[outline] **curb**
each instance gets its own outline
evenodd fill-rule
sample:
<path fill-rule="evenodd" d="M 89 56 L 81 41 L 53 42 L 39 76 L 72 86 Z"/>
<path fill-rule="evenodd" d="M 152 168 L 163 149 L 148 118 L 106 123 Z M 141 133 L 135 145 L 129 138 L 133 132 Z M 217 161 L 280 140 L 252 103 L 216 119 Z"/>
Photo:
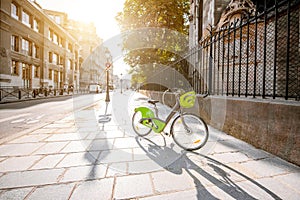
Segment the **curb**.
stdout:
<path fill-rule="evenodd" d="M 72 96 L 83 95 L 89 94 L 90 93 L 86 93 L 82 94 L 77 94 L 61 95 L 54 96 L 40 97 L 36 98 L 20 99 L 8 101 L 0 101 L 0 104 L 5 104 L 14 103 L 26 101 L 37 100 L 51 99 L 54 98 L 68 97 Z"/>

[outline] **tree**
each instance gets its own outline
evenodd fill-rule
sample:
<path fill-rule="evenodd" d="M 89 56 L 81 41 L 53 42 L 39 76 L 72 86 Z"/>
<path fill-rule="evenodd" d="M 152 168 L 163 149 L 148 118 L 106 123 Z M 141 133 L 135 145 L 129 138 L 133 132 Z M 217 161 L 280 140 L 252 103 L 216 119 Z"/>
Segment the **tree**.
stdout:
<path fill-rule="evenodd" d="M 181 54 L 186 50 L 188 42 L 187 38 L 188 30 L 189 0 L 126 0 L 124 4 L 123 12 L 118 13 L 116 18 L 123 34 L 124 34 L 123 49 L 125 54 L 124 61 L 126 63 L 132 67 L 131 73 L 143 77 L 143 78 L 134 80 L 145 80 L 147 76 L 157 64 L 169 66 L 177 60 L 181 58 Z"/>

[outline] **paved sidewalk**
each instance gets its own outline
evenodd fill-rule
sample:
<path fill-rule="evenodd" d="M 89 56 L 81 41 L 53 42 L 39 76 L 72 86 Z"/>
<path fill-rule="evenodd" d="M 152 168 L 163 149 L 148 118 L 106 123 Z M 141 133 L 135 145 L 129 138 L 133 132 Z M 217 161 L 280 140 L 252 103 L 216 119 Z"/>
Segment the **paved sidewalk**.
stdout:
<path fill-rule="evenodd" d="M 130 117 L 135 106 L 145 103 L 145 97 L 127 92 L 128 93 L 111 95 L 112 102 L 108 105 L 108 113 L 112 114 L 110 123 L 98 123 L 99 115 L 105 112 L 106 103 L 102 101 L 57 121 L 4 143 L 0 144 L 0 199 L 114 199 L 145 199 L 149 200 L 164 199 L 294 199 L 300 199 L 300 168 L 217 130 L 210 128 L 210 136 L 209 141 L 203 149 L 195 152 L 185 152 L 173 143 L 171 138 L 152 133 L 146 138 L 136 137 L 131 128 L 131 121 Z M 160 105 L 163 114 L 169 110 Z"/>

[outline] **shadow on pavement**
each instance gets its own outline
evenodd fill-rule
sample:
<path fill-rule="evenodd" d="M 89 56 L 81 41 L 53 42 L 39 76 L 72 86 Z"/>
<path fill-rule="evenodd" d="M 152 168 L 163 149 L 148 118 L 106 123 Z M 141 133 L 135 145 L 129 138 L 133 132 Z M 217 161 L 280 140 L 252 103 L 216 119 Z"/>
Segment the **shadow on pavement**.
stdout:
<path fill-rule="evenodd" d="M 102 159 L 106 157 L 106 154 L 101 154 L 101 152 L 105 151 L 109 151 L 109 145 L 106 137 L 105 124 L 111 121 L 105 121 L 100 123 L 99 121 L 95 120 L 95 116 L 94 109 L 88 108 L 83 110 L 80 117 L 86 118 L 84 123 L 77 123 L 77 126 L 79 126 L 79 131 L 78 133 L 81 138 L 81 142 L 85 150 L 84 159 L 88 161 L 90 168 L 89 172 L 86 176 L 86 180 L 94 180 L 99 178 L 99 174 L 101 170 L 99 166 L 104 166 L 104 164 L 99 162 L 100 153 Z"/>
<path fill-rule="evenodd" d="M 226 193 L 230 196 L 235 199 L 257 199 L 252 196 L 246 191 L 236 184 L 236 182 L 229 176 L 231 175 L 221 168 L 225 168 L 245 179 L 261 189 L 275 199 L 282 199 L 265 187 L 254 180 L 241 173 L 234 169 L 226 165 L 207 156 L 194 152 L 189 152 L 182 150 L 181 155 L 173 150 L 174 144 L 171 144 L 171 147 L 163 146 L 159 146 L 149 139 L 143 137 L 143 139 L 148 141 L 149 145 L 146 147 L 140 144 L 140 137 L 136 137 L 136 141 L 146 154 L 150 158 L 162 167 L 172 173 L 177 174 L 182 174 L 184 170 L 186 171 L 193 180 L 195 185 L 197 189 L 197 199 L 219 199 L 212 194 L 207 190 L 205 186 L 195 175 L 197 174 L 203 177 L 211 183 Z M 202 168 L 192 161 L 187 155 L 188 153 L 199 156 L 206 159 L 207 164 L 208 165 Z M 165 164 L 164 159 L 169 156 L 175 156 L 179 158 L 173 162 L 173 163 L 167 166 L 163 165 Z M 214 177 L 210 171 L 214 172 L 214 175 L 218 175 L 218 178 Z"/>

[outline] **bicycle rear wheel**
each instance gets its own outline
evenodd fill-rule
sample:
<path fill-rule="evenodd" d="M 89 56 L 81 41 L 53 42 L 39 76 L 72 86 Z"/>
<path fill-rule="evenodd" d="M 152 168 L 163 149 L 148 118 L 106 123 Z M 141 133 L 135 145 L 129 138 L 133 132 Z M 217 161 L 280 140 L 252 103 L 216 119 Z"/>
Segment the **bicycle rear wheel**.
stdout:
<path fill-rule="evenodd" d="M 142 118 L 142 113 L 138 111 L 133 114 L 132 121 L 132 125 L 133 129 L 137 135 L 141 136 L 145 136 L 149 134 L 150 133 L 152 129 L 142 124 L 140 121 Z"/>
<path fill-rule="evenodd" d="M 195 150 L 199 149 L 205 145 L 208 139 L 209 134 L 207 124 L 199 117 L 193 114 L 186 113 L 179 116 L 177 116 L 174 120 L 171 126 L 171 133 L 175 143 L 181 147 L 186 150 Z"/>

